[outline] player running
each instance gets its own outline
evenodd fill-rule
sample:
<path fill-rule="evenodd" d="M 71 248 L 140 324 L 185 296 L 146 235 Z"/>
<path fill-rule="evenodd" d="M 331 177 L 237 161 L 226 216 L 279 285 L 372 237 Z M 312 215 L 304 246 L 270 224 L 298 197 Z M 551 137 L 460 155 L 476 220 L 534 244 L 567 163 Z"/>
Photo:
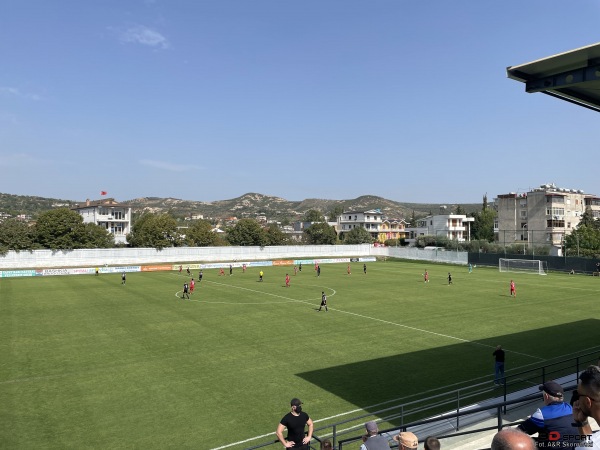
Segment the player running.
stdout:
<path fill-rule="evenodd" d="M 363 272 L 366 276 L 367 272 L 367 268 L 366 264 L 363 264 Z"/>
<path fill-rule="evenodd" d="M 429 275 L 427 270 L 426 270 L 423 275 L 424 277 L 424 283 L 429 283 Z"/>
<path fill-rule="evenodd" d="M 193 278 L 191 278 L 190 285 L 189 284 L 190 290 L 190 294 L 193 294 L 195 287 L 195 282 Z"/>
<path fill-rule="evenodd" d="M 513 280 L 511 280 L 510 283 L 510 296 L 516 298 L 516 288 L 515 284 Z"/>
<path fill-rule="evenodd" d="M 347 266 L 347 274 L 350 275 L 351 275 L 351 269 L 349 263 Z"/>
<path fill-rule="evenodd" d="M 187 299 L 190 299 L 189 292 L 189 286 L 187 282 L 185 284 L 184 282 L 182 296 L 181 298 L 183 299 L 187 297 Z"/>
<path fill-rule="evenodd" d="M 448 285 L 451 285 L 452 283 L 452 276 L 450 272 L 448 272 Z"/>
<path fill-rule="evenodd" d="M 290 287 L 290 279 L 289 274 L 286 273 L 285 281 L 285 285 L 286 287 Z"/>
<path fill-rule="evenodd" d="M 319 311 L 321 311 L 322 307 L 325 307 L 326 312 L 328 311 L 327 302 L 327 297 L 324 292 L 323 290 L 322 292 L 322 297 L 320 306 L 318 310 Z"/>
<path fill-rule="evenodd" d="M 198 281 L 200 284 L 203 278 L 203 272 L 201 269 L 198 276 Z"/>
<path fill-rule="evenodd" d="M 122 283 L 120 284 L 125 285 L 126 283 L 126 274 L 127 273 L 123 272 L 121 277 L 122 279 Z"/>

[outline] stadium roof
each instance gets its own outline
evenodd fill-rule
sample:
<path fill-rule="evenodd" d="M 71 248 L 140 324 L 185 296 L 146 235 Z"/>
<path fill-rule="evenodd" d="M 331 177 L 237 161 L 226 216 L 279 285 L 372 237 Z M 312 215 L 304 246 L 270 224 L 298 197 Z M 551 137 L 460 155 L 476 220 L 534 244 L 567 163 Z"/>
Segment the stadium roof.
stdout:
<path fill-rule="evenodd" d="M 529 93 L 541 92 L 578 105 L 600 112 L 600 43 L 584 47 L 531 62 L 507 68 L 507 74 L 509 78 L 525 83 L 525 90 Z"/>

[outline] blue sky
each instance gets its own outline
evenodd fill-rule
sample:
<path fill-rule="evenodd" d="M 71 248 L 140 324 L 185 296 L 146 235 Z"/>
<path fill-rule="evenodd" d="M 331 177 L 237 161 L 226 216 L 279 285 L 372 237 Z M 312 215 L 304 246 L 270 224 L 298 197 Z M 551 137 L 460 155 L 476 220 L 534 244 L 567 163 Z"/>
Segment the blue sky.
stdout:
<path fill-rule="evenodd" d="M 579 0 L 573 5 L 551 0 L 460 1 L 394 0 L 116 0 L 90 1 L 4 0 L 0 8 L 0 192 L 77 200 L 98 198 L 101 190 L 121 201 L 150 195 L 204 201 L 230 199 L 251 191 L 298 201 L 307 198 L 350 199 L 367 193 L 402 202 L 470 203 L 512 191 L 522 191 L 545 183 L 600 194 L 598 114 L 542 94 L 526 94 L 523 85 L 506 77 L 506 68 L 598 42 L 599 0 Z"/>

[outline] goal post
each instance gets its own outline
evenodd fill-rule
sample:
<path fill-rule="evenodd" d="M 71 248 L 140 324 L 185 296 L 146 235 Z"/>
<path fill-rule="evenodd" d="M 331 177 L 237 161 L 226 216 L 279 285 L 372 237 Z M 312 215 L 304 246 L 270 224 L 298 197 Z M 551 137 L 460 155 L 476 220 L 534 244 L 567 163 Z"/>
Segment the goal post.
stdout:
<path fill-rule="evenodd" d="M 516 272 L 529 273 L 543 275 L 547 275 L 548 270 L 546 261 L 526 259 L 515 259 L 499 258 L 499 272 Z"/>

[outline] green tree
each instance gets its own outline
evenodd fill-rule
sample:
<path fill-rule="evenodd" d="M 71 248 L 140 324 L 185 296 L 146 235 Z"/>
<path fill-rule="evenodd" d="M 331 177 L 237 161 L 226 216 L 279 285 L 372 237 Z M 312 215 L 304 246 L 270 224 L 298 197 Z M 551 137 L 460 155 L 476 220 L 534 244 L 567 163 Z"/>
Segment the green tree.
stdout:
<path fill-rule="evenodd" d="M 351 230 L 345 235 L 344 242 L 346 244 L 360 244 L 369 243 L 369 244 L 374 242 L 374 240 L 370 233 L 366 229 L 362 227 L 356 227 Z"/>
<path fill-rule="evenodd" d="M 233 227 L 228 230 L 227 240 L 231 245 L 244 246 L 264 246 L 268 244 L 268 238 L 267 233 L 255 219 L 240 219 Z"/>
<path fill-rule="evenodd" d="M 270 224 L 266 231 L 267 237 L 267 241 L 268 241 L 267 245 L 274 246 L 289 245 L 290 241 L 289 237 L 275 224 Z"/>
<path fill-rule="evenodd" d="M 482 209 L 480 212 L 472 214 L 475 220 L 474 221 L 471 230 L 471 239 L 484 240 L 490 242 L 494 241 L 494 224 L 496 213 L 494 210 L 488 207 L 487 194 L 485 194 L 483 198 Z"/>
<path fill-rule="evenodd" d="M 84 244 L 85 248 L 111 248 L 115 247 L 115 243 L 113 235 L 105 228 L 94 223 L 85 223 L 84 226 Z"/>
<path fill-rule="evenodd" d="M 33 233 L 29 226 L 25 223 L 16 219 L 7 219 L 0 223 L 0 254 L 6 254 L 7 251 L 12 250 L 18 251 L 23 250 L 30 250 L 34 248 L 34 244 Z"/>
<path fill-rule="evenodd" d="M 584 213 L 581 217 L 578 227 L 581 226 L 585 226 L 591 228 L 600 229 L 600 220 L 595 218 L 593 215 L 592 209 L 589 207 L 587 207 L 585 212 Z"/>
<path fill-rule="evenodd" d="M 43 248 L 55 250 L 66 250 L 84 248 L 87 241 L 86 227 L 84 226 L 83 219 L 78 213 L 67 208 L 60 208 L 44 212 L 38 216 L 34 230 L 35 241 Z"/>
<path fill-rule="evenodd" d="M 304 221 L 313 223 L 324 222 L 324 218 L 323 214 L 319 211 L 314 209 L 310 209 L 312 210 L 307 211 L 304 217 Z"/>
<path fill-rule="evenodd" d="M 591 209 L 588 208 L 582 216 L 580 221 L 576 229 L 565 238 L 567 255 L 576 256 L 600 257 L 600 222 L 594 218 Z"/>
<path fill-rule="evenodd" d="M 198 247 L 215 246 L 219 244 L 219 238 L 217 234 L 212 231 L 212 226 L 208 220 L 198 220 L 187 230 L 185 240 L 186 244 L 193 247 Z"/>
<path fill-rule="evenodd" d="M 134 247 L 146 247 L 155 248 L 159 250 L 170 247 L 178 246 L 182 244 L 182 239 L 180 234 L 177 229 L 177 222 L 175 218 L 168 213 L 155 214 L 151 213 L 144 213 L 133 224 L 131 233 L 127 236 L 127 240 L 130 245 Z"/>
<path fill-rule="evenodd" d="M 305 242 L 309 244 L 320 245 L 334 245 L 337 241 L 337 233 L 333 227 L 324 222 L 314 223 L 309 227 L 304 230 Z"/>
<path fill-rule="evenodd" d="M 456 206 L 454 214 L 459 215 L 465 215 L 465 211 L 463 207 L 460 204 Z"/>
<path fill-rule="evenodd" d="M 329 220 L 333 222 L 333 221 L 337 221 L 337 218 L 343 213 L 344 209 L 341 205 L 336 205 L 328 214 Z"/>

